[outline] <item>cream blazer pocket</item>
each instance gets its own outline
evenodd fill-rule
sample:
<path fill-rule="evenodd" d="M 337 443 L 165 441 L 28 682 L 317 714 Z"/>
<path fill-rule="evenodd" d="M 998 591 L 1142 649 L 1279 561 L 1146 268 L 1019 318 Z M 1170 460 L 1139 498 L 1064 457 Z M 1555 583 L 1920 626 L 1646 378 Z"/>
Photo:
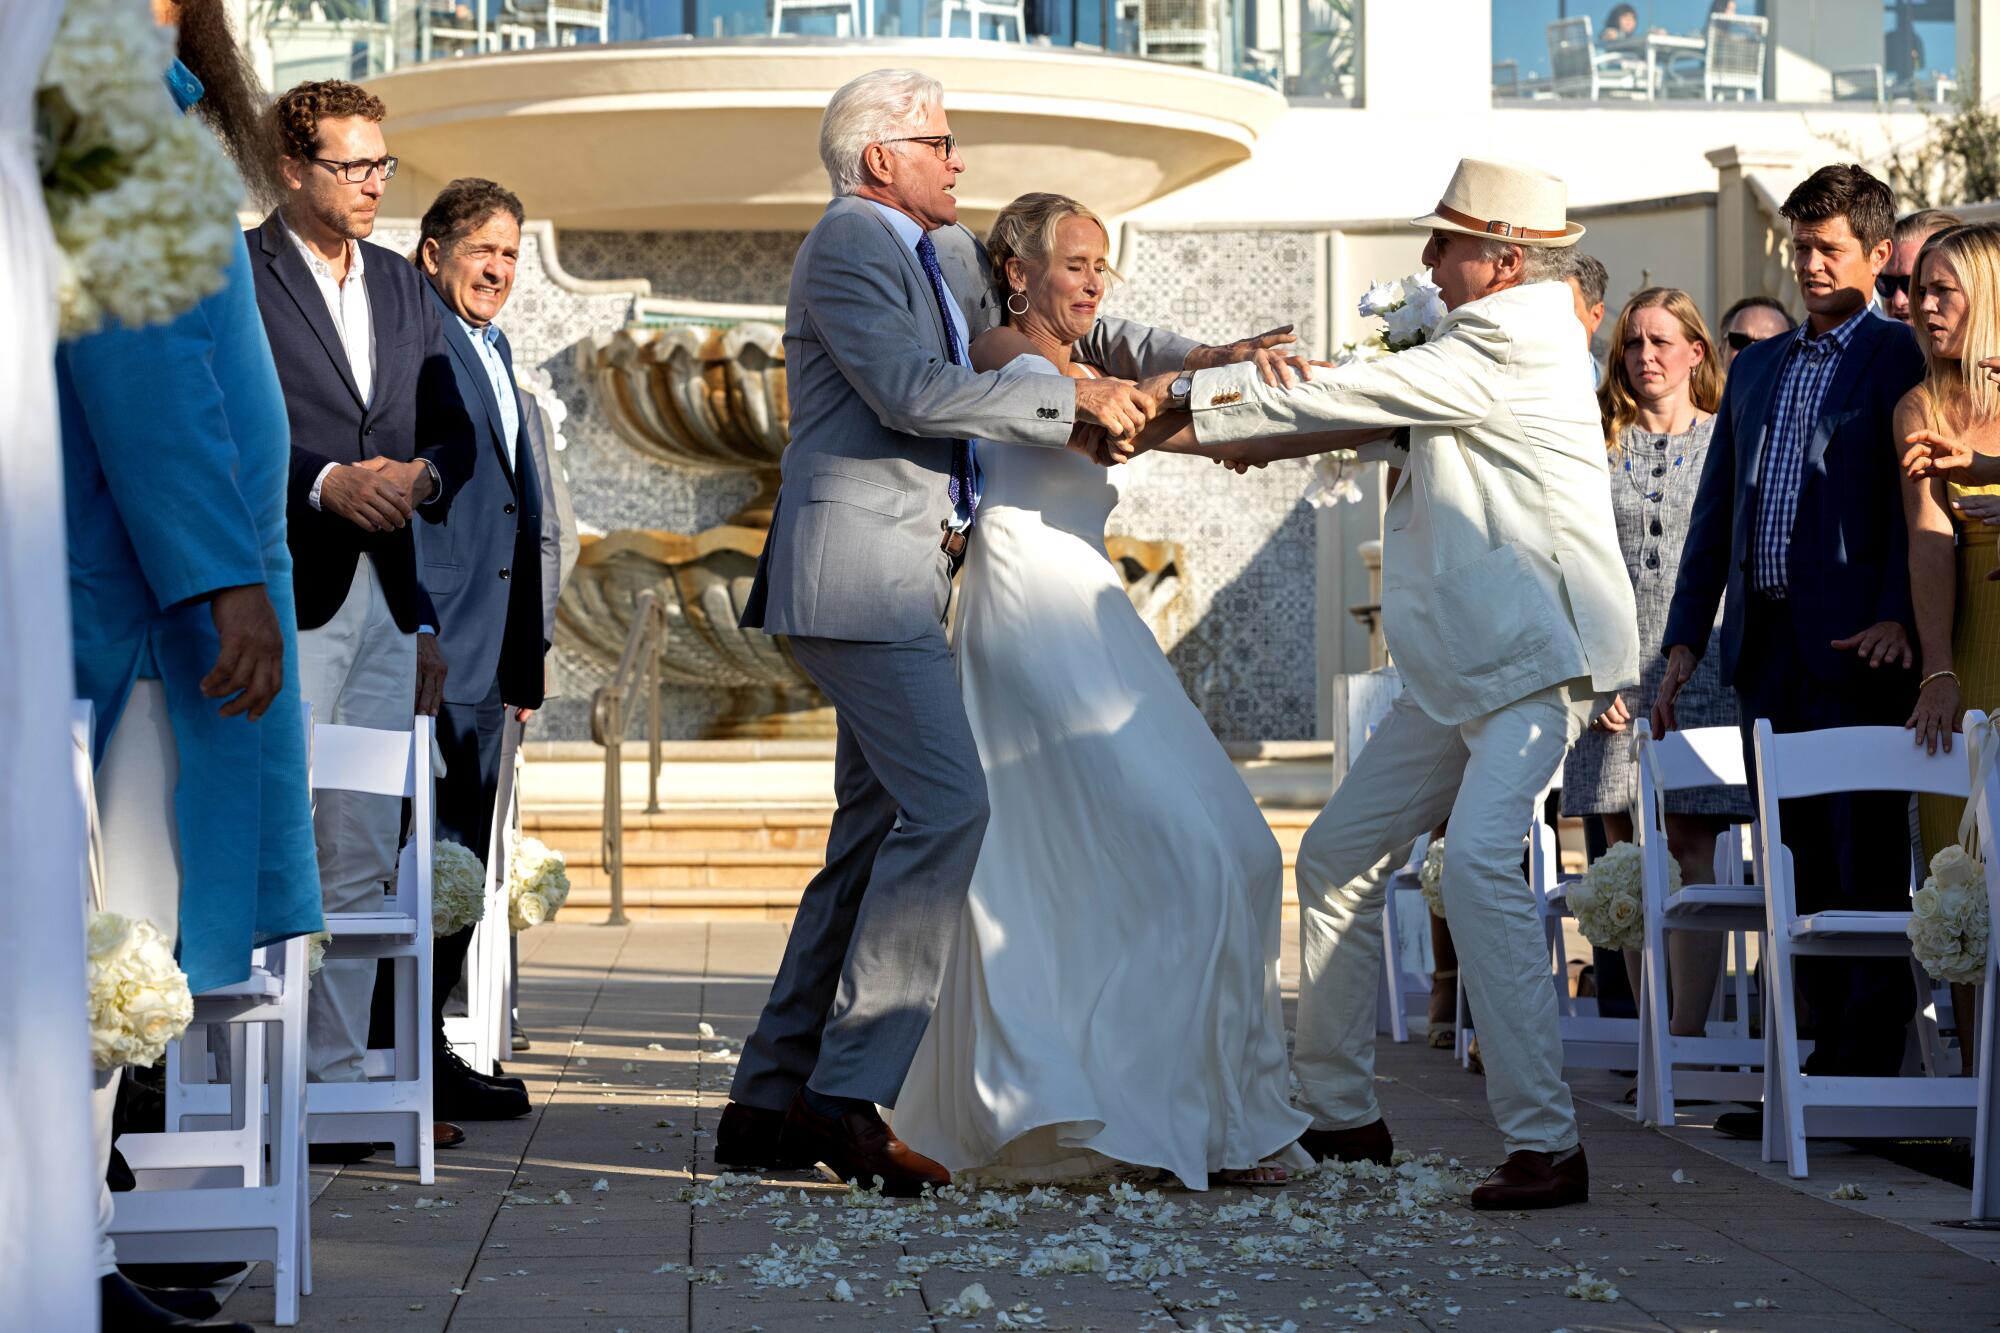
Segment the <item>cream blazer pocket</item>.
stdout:
<path fill-rule="evenodd" d="M 1439 631 L 1453 668 L 1464 676 L 1477 677 L 1537 656 L 1548 645 L 1555 632 L 1550 592 L 1558 580 L 1553 562 L 1523 548 L 1519 543 L 1508 543 L 1465 565 L 1433 576 L 1432 595 Z"/>

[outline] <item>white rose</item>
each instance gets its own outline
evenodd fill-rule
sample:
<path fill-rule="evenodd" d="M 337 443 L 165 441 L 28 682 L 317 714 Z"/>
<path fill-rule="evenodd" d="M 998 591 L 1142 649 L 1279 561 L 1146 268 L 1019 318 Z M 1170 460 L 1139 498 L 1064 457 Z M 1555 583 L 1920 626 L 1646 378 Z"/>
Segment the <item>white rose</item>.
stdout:
<path fill-rule="evenodd" d="M 1406 301 L 1404 285 L 1401 281 L 1373 282 L 1361 298 L 1358 308 L 1360 314 L 1365 317 L 1377 317 L 1385 315 Z"/>
<path fill-rule="evenodd" d="M 1384 317 L 1387 341 L 1392 349 L 1403 350 L 1422 342 L 1434 322 L 1428 320 L 1425 307 L 1414 303 L 1409 303 L 1386 313 Z"/>
<path fill-rule="evenodd" d="M 1942 915 L 1942 894 L 1934 879 L 1929 879 L 1912 895 L 1911 908 L 1913 917 L 1922 920 L 1936 919 Z"/>
<path fill-rule="evenodd" d="M 1970 858 L 1962 847 L 1954 844 L 1942 848 L 1931 860 L 1930 873 L 1941 889 L 1958 885 L 1971 885 L 1981 882 L 1982 876 L 1979 864 Z"/>

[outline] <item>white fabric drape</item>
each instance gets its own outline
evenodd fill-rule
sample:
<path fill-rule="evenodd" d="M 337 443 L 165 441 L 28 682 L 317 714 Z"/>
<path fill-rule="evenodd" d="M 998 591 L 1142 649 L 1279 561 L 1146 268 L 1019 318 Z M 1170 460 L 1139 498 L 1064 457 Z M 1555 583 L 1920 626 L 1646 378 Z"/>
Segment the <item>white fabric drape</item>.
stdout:
<path fill-rule="evenodd" d="M 0 1324 L 10 1328 L 96 1328 L 95 1208 L 103 1164 L 91 1155 L 81 875 L 83 820 L 72 777 L 69 719 L 73 691 L 61 465 L 53 366 L 55 333 L 54 246 L 42 200 L 32 140 L 34 88 L 61 13 L 61 0 L 0 0 L 0 227 L 0 541 L 0 843 L 9 864 L 0 898 L 0 1200 L 0 1271 L 10 1279 Z"/>

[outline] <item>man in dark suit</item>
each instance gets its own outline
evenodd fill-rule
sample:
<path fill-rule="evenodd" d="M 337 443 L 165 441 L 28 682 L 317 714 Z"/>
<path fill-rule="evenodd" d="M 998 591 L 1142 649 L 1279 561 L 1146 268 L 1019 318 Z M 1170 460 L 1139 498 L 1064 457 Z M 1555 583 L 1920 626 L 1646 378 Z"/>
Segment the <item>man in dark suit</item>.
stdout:
<path fill-rule="evenodd" d="M 448 184 L 423 215 L 417 259 L 440 315 L 461 395 L 472 411 L 476 440 L 472 470 L 445 520 L 418 532 L 422 577 L 437 606 L 442 647 L 452 666 L 439 715 L 438 737 L 447 768 L 436 802 L 440 836 L 454 838 L 486 858 L 490 846 L 506 719 L 524 720 L 544 699 L 543 659 L 552 637 L 554 605 L 543 569 L 558 558 L 558 533 L 544 530 L 544 491 L 507 339 L 494 322 L 511 292 L 521 241 L 522 207 L 516 195 L 489 180 L 459 179 Z M 473 1071 L 440 1038 L 435 1112 L 453 1118 L 489 1118 L 502 1105 L 485 1071 Z M 461 977 L 470 929 L 436 940 L 435 1001 L 440 1027 L 445 999 Z M 505 1100 L 524 1114 L 530 1109 L 524 1090 Z"/>
<path fill-rule="evenodd" d="M 1889 189 L 1858 166 L 1829 166 L 1792 191 L 1782 211 L 1792 224 L 1796 271 L 1809 318 L 1796 333 L 1767 339 L 1737 353 L 1719 410 L 1662 647 L 1670 662 L 1651 719 L 1656 733 L 1672 726 L 1674 697 L 1690 675 L 1723 602 L 1721 674 L 1738 692 L 1746 749 L 1754 720 L 1767 717 L 1778 733 L 1843 726 L 1902 724 L 1914 703 L 1912 606 L 1893 414 L 1896 403 L 1924 374 L 1924 358 L 1907 326 L 1870 314 L 1867 297 L 1890 254 L 1894 204 Z M 1804 912 L 1835 908 L 1878 910 L 1907 906 L 1910 859 L 1907 794 L 1887 793 L 1787 801 L 1782 816 Z M 1890 1077 L 1897 1072 L 1915 996 L 1906 962 L 1808 959 L 1799 966 L 1799 985 L 1816 1027 L 1811 1073 Z M 1723 1131 L 1754 1137 L 1762 1123 L 1755 1113 L 1721 1116 Z"/>
<path fill-rule="evenodd" d="M 285 202 L 248 236 L 260 309 L 286 400 L 292 438 L 287 517 L 296 591 L 301 682 L 317 721 L 407 730 L 413 712 L 436 713 L 446 669 L 435 639 L 437 613 L 418 575 L 410 520 L 442 523 L 471 468 L 472 430 L 446 345 L 443 315 L 413 269 L 397 254 L 367 242 L 385 184 L 396 169 L 381 132 L 382 102 L 354 84 L 329 81 L 300 84 L 279 98 L 274 108 Z M 316 803 L 315 830 L 327 911 L 380 911 L 382 885 L 395 874 L 402 804 L 394 797 L 328 791 Z M 329 962 L 315 979 L 308 1026 L 309 1070 L 321 1081 L 360 1081 L 376 965 L 361 960 Z"/>

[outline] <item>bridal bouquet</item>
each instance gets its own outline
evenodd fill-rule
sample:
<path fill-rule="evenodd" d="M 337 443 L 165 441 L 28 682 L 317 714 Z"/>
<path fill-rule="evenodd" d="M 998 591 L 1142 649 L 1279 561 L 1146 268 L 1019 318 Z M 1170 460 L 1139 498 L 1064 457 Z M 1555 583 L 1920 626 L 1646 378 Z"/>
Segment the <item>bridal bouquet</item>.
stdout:
<path fill-rule="evenodd" d="M 1443 838 L 1437 838 L 1429 843 L 1418 877 L 1421 893 L 1433 916 L 1443 920 L 1446 916 L 1441 890 L 1445 843 Z"/>
<path fill-rule="evenodd" d="M 1907 931 L 1913 954 L 1933 979 L 1970 986 L 1982 980 L 1989 945 L 1990 917 L 1982 863 L 1968 855 L 1964 848 L 1953 843 L 1932 857 L 1929 875 L 1913 896 Z"/>
<path fill-rule="evenodd" d="M 1447 313 L 1439 290 L 1430 280 L 1428 268 L 1395 281 L 1372 283 L 1358 304 L 1358 313 L 1367 318 L 1381 318 L 1383 326 L 1358 343 L 1348 343 L 1332 358 L 1335 367 L 1372 360 L 1421 345 L 1428 340 Z M 1328 507 L 1337 502 L 1357 503 L 1363 496 L 1358 481 L 1358 455 L 1352 450 L 1336 450 L 1317 456 L 1305 497 L 1314 507 Z"/>
<path fill-rule="evenodd" d="M 565 861 L 561 854 L 533 837 L 522 837 L 517 842 L 510 859 L 508 882 L 510 927 L 517 933 L 534 927 L 553 917 L 566 901 L 570 890 Z"/>
<path fill-rule="evenodd" d="M 441 936 L 452 934 L 481 921 L 485 908 L 485 871 L 481 862 L 465 846 L 453 841 L 439 840 L 434 847 L 432 912 L 434 935 Z"/>
<path fill-rule="evenodd" d="M 1590 865 L 1584 876 L 1568 886 L 1567 902 L 1582 934 L 1596 947 L 1614 950 L 1638 949 L 1643 940 L 1643 852 L 1636 842 L 1617 843 Z M 1670 891 L 1679 889 L 1682 881 L 1678 863 L 1668 857 Z"/>
<path fill-rule="evenodd" d="M 173 58 L 172 38 L 140 0 L 69 0 L 36 91 L 36 147 L 46 206 L 59 248 L 60 334 L 67 339 L 95 331 L 108 317 L 133 326 L 170 321 L 222 287 L 239 233 L 233 207 L 242 190 L 234 169 L 206 127 L 179 111 L 163 80 Z"/>
<path fill-rule="evenodd" d="M 99 910 L 90 914 L 87 931 L 88 963 L 88 1006 L 95 1068 L 105 1072 L 125 1065 L 152 1066 L 160 1060 L 168 1043 L 180 1037 L 193 1018 L 193 1004 L 187 981 L 164 937 L 151 922 Z"/>

